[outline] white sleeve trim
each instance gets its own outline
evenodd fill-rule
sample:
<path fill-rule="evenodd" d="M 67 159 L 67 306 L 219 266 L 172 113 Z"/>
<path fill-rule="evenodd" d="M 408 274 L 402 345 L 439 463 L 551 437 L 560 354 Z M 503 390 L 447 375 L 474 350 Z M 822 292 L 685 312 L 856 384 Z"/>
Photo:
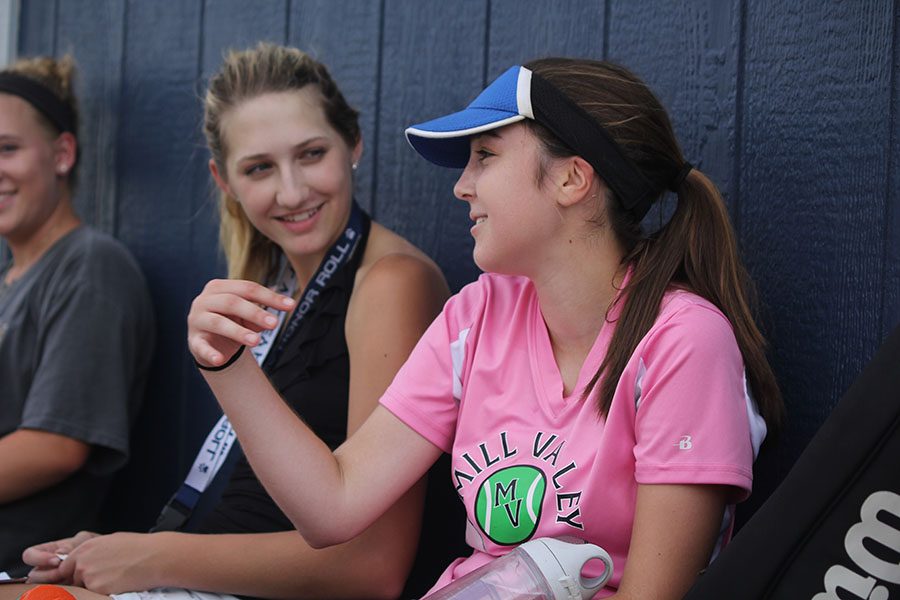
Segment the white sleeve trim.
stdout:
<path fill-rule="evenodd" d="M 641 402 L 642 388 L 642 381 L 646 374 L 647 370 L 646 366 L 642 358 L 639 358 L 638 371 L 635 381 L 634 402 L 636 412 L 639 407 Z"/>
<path fill-rule="evenodd" d="M 744 371 L 743 378 L 744 396 L 748 418 L 754 462 L 758 456 L 760 448 L 767 435 L 767 426 L 759 411 L 756 403 L 752 396 L 747 382 L 746 371 Z"/>
<path fill-rule="evenodd" d="M 453 396 L 457 401 L 461 401 L 462 391 L 462 383 L 461 378 L 463 365 L 465 357 L 465 344 L 470 329 L 467 328 L 459 332 L 458 339 L 450 343 L 450 349 L 453 372 Z"/>

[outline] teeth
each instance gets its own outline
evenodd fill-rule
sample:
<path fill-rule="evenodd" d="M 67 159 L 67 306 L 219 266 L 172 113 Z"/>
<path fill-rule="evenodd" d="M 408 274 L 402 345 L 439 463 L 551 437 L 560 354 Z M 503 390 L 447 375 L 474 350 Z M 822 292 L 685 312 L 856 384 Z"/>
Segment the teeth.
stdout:
<path fill-rule="evenodd" d="M 479 224 L 486 220 L 487 217 L 478 217 L 476 220 L 476 224 Z"/>
<path fill-rule="evenodd" d="M 286 216 L 280 217 L 281 220 L 288 222 L 299 222 L 304 221 L 309 219 L 317 213 L 320 207 L 317 207 L 304 212 Z"/>

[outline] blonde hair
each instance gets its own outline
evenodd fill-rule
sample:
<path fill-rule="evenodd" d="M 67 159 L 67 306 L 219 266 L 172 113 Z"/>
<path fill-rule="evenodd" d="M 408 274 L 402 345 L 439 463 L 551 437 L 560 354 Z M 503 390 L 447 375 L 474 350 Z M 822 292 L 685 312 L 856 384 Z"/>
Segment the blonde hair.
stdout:
<path fill-rule="evenodd" d="M 42 56 L 22 58 L 5 67 L 2 71 L 17 74 L 37 82 L 50 90 L 57 98 L 71 109 L 73 116 L 73 132 L 77 138 L 78 132 L 79 115 L 77 99 L 75 95 L 74 84 L 77 70 L 74 58 L 69 54 L 57 59 L 52 57 Z M 39 109 L 35 111 L 39 121 L 49 133 L 55 136 L 61 132 Z M 75 163 L 67 175 L 69 183 L 74 185 L 80 153 L 77 153 Z"/>
<path fill-rule="evenodd" d="M 213 159 L 224 179 L 227 148 L 222 129 L 222 119 L 227 112 L 243 102 L 268 93 L 300 90 L 308 85 L 315 85 L 320 94 L 325 115 L 329 123 L 352 149 L 361 138 L 357 111 L 349 106 L 324 65 L 298 49 L 261 42 L 254 49 L 227 52 L 222 68 L 210 80 L 204 103 L 204 133 Z M 220 242 L 227 260 L 229 277 L 265 282 L 275 267 L 279 251 L 276 245 L 257 230 L 250 222 L 236 199 L 223 192 L 220 196 Z"/>

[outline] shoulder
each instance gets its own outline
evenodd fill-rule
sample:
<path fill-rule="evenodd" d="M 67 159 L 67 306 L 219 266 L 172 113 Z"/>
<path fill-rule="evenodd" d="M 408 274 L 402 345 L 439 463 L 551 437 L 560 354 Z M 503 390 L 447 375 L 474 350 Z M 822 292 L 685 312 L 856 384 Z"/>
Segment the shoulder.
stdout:
<path fill-rule="evenodd" d="M 107 234 L 96 230 L 88 226 L 82 226 L 63 240 L 64 245 L 59 260 L 60 266 L 71 273 L 77 272 L 80 278 L 95 279 L 97 278 L 115 280 L 122 278 L 142 278 L 141 271 L 131 253 L 122 242 Z"/>
<path fill-rule="evenodd" d="M 111 236 L 83 225 L 62 241 L 64 245 L 54 259 L 55 263 L 50 271 L 47 282 L 51 295 L 71 297 L 78 296 L 108 307 L 126 307 L 129 312 L 149 313 L 151 301 L 147 284 L 142 272 L 136 261 L 124 244 Z"/>
<path fill-rule="evenodd" d="M 126 272 L 141 273 L 138 265 L 133 255 L 123 243 L 110 235 L 87 227 L 84 245 L 86 256 L 91 260 L 92 264 L 110 265 L 115 266 Z"/>
<path fill-rule="evenodd" d="M 425 254 L 406 240 L 373 222 L 372 229 L 363 260 L 356 275 L 347 314 L 348 337 L 358 325 L 370 329 L 374 320 L 409 320 L 418 322 L 426 313 L 430 322 L 449 295 L 447 284 L 439 267 Z"/>
<path fill-rule="evenodd" d="M 483 273 L 474 281 L 463 287 L 448 303 L 448 309 L 454 313 L 470 320 L 485 319 L 492 320 L 496 319 L 506 323 L 516 315 L 524 314 L 520 307 L 536 300 L 533 285 L 527 278 L 489 273 Z"/>
<path fill-rule="evenodd" d="M 380 297 L 385 294 L 392 295 L 406 291 L 412 292 L 418 290 L 435 290 L 448 295 L 447 286 L 440 268 L 423 252 L 405 239 L 373 221 L 363 260 L 358 269 L 354 285 L 353 297 L 368 300 Z"/>
<path fill-rule="evenodd" d="M 660 308 L 659 316 L 654 326 L 679 324 L 692 325 L 706 329 L 724 329 L 731 332 L 732 328 L 730 322 L 724 313 L 710 301 L 692 292 L 684 290 L 670 290 L 664 296 Z"/>
<path fill-rule="evenodd" d="M 710 357 L 724 358 L 728 356 L 740 359 L 740 354 L 732 325 L 722 311 L 712 303 L 696 294 L 683 290 L 671 290 L 665 294 L 661 304 L 658 318 L 641 343 L 643 354 L 653 354 L 670 353 L 674 351 L 697 353 Z"/>

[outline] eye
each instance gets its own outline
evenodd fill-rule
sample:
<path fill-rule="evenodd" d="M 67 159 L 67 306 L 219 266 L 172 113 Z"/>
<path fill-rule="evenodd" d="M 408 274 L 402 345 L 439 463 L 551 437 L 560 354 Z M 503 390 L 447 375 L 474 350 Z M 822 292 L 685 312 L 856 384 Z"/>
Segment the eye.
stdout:
<path fill-rule="evenodd" d="M 488 158 L 496 155 L 488 149 L 482 147 L 474 150 L 474 154 L 475 154 L 479 162 L 484 162 Z"/>
<path fill-rule="evenodd" d="M 16 144 L 6 143 L 4 144 L 0 144 L 0 153 L 6 154 L 15 152 L 20 148 Z"/>
<path fill-rule="evenodd" d="M 244 167 L 243 172 L 245 176 L 254 176 L 259 175 L 271 169 L 271 164 L 266 162 L 261 162 L 257 163 L 253 163 Z"/>
<path fill-rule="evenodd" d="M 322 146 L 316 146 L 305 149 L 301 152 L 299 157 L 301 161 L 302 160 L 309 162 L 314 162 L 322 158 L 327 152 L 327 148 Z"/>

